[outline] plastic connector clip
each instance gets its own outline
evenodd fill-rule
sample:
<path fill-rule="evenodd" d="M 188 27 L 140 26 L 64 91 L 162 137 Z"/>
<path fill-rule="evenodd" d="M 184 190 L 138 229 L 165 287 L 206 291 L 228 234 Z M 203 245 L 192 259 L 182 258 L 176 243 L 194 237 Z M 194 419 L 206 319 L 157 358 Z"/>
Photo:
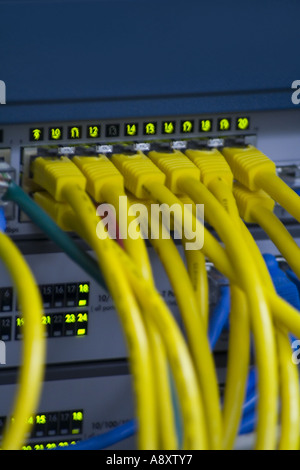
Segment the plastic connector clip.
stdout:
<path fill-rule="evenodd" d="M 54 221 L 63 231 L 69 231 L 73 230 L 66 224 L 66 216 L 69 212 L 70 215 L 73 211 L 68 203 L 60 202 L 56 202 L 53 198 L 48 192 L 44 191 L 34 192 L 33 197 L 35 201 Z"/>
<path fill-rule="evenodd" d="M 98 202 L 102 202 L 104 198 L 103 192 L 103 188 L 108 186 L 112 187 L 113 186 L 119 187 L 122 192 L 124 191 L 124 179 L 122 175 L 110 159 L 108 159 L 105 155 L 99 154 L 101 155 L 93 157 L 79 156 L 75 156 L 72 161 L 80 170 L 86 178 L 87 182 L 87 192 Z"/>
<path fill-rule="evenodd" d="M 224 157 L 218 149 L 204 150 L 192 149 L 188 149 L 184 152 L 188 157 L 200 170 L 201 177 L 201 181 L 207 188 L 211 182 L 216 178 L 222 177 L 230 188 L 232 188 L 233 180 L 233 175 L 229 165 Z"/>
<path fill-rule="evenodd" d="M 166 185 L 174 194 L 181 195 L 183 190 L 180 187 L 180 181 L 184 178 L 193 178 L 200 182 L 200 170 L 190 161 L 188 157 L 181 152 L 176 150 L 171 153 L 167 153 L 156 151 L 150 151 L 148 155 L 152 161 L 166 176 Z"/>
<path fill-rule="evenodd" d="M 150 185 L 154 183 L 164 184 L 166 179 L 165 174 L 161 172 L 157 166 L 153 164 L 149 158 L 141 152 L 132 155 L 120 154 L 114 154 L 112 157 L 112 161 L 122 174 L 124 178 L 126 189 L 136 196 L 139 199 L 146 199 L 148 195 L 144 188 L 144 184 Z"/>
<path fill-rule="evenodd" d="M 239 183 L 235 182 L 233 186 L 233 192 L 240 215 L 246 223 L 258 223 L 253 218 L 251 214 L 253 208 L 258 207 L 273 211 L 275 203 L 263 190 L 251 191 Z"/>
<path fill-rule="evenodd" d="M 36 183 L 51 194 L 56 201 L 63 202 L 65 201 L 63 193 L 65 186 L 69 184 L 78 185 L 81 189 L 85 190 L 86 184 L 86 179 L 82 173 L 70 159 L 66 157 L 55 158 L 49 157 L 37 157 L 32 164 L 32 168 L 33 178 Z"/>
<path fill-rule="evenodd" d="M 222 149 L 222 153 L 225 157 L 233 173 L 235 179 L 252 191 L 256 191 L 260 189 L 260 185 L 256 180 L 261 174 L 270 173 L 276 175 L 276 164 L 260 151 L 251 145 L 245 148 L 235 148 L 225 147 Z"/>

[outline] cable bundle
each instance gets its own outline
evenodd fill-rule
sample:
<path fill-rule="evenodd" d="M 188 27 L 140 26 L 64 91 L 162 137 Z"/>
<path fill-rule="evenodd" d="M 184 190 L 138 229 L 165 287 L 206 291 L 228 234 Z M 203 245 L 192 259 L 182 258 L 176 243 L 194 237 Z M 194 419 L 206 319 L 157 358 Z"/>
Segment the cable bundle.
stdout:
<path fill-rule="evenodd" d="M 217 150 L 188 149 L 184 152 L 152 150 L 146 155 L 141 152 L 113 154 L 111 160 L 104 155 L 51 158 L 37 157 L 32 164 L 33 179 L 42 189 L 34 194 L 35 201 L 52 217 L 53 221 L 13 183 L 9 183 L 4 199 L 15 201 L 67 253 L 111 293 L 125 333 L 136 400 L 136 423 L 123 430 L 119 437 L 137 432 L 139 449 L 233 449 L 239 433 L 251 431 L 256 424 L 256 449 L 299 449 L 300 398 L 298 370 L 291 360 L 290 334 L 300 337 L 300 319 L 296 308 L 279 295 L 267 266 L 245 223 L 258 223 L 267 233 L 295 273 L 299 277 L 299 249 L 286 229 L 273 213 L 274 200 L 281 203 L 297 218 L 299 212 L 299 199 L 274 176 L 274 164 L 252 146 L 244 149 L 223 148 L 221 152 Z M 131 227 L 137 234 L 145 232 L 157 253 L 168 276 L 182 317 L 182 332 L 155 286 L 145 242 L 141 237 L 131 238 L 127 236 Z M 131 209 L 139 202 L 149 209 L 155 204 L 165 204 L 172 209 L 172 229 L 182 228 L 182 216 L 186 200 L 191 205 L 181 242 L 184 254 L 182 258 L 163 221 L 150 218 L 136 220 Z M 126 227 L 121 225 L 124 248 L 111 238 L 96 213 L 95 204 L 110 204 L 115 208 L 117 220 L 122 218 L 118 205 L 120 198 L 126 198 L 126 209 L 129 215 Z M 221 399 L 213 353 L 213 349 L 222 330 L 229 321 L 229 344 L 225 393 Z M 228 281 L 222 288 L 221 301 L 213 312 L 209 312 L 209 293 L 206 265 L 208 259 Z M 72 242 L 65 231 L 75 231 L 95 252 L 97 261 L 89 257 Z M 220 241 L 203 224 L 195 211 L 196 204 L 205 204 L 205 221 L 215 229 Z M 200 230 L 205 234 L 202 249 L 190 250 L 187 245 Z M 251 347 L 254 354 L 255 367 L 250 367 Z M 178 429 L 177 401 L 182 429 Z"/>

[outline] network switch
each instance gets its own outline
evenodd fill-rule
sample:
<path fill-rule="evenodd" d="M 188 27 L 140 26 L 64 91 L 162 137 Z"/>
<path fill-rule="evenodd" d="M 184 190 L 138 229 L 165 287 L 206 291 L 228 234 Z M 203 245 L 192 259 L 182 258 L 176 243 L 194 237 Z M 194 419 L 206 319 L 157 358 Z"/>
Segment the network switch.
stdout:
<path fill-rule="evenodd" d="M 13 178 L 29 193 L 38 189 L 38 185 L 32 181 L 30 168 L 33 160 L 38 155 L 66 155 L 72 158 L 75 154 L 88 155 L 100 153 L 104 153 L 109 156 L 114 150 L 121 146 L 134 150 L 149 151 L 157 142 L 169 148 L 184 149 L 191 142 L 195 145 L 205 146 L 209 148 L 220 147 L 226 144 L 246 144 L 256 145 L 281 168 L 288 166 L 297 166 L 298 157 L 295 148 L 299 146 L 297 130 L 299 123 L 297 110 L 250 113 L 231 113 L 215 115 L 156 117 L 152 119 L 146 119 L 139 118 L 128 121 L 117 119 L 113 121 L 109 120 L 89 121 L 50 123 L 22 125 L 1 125 L 2 135 L 2 142 L 0 142 L 0 158 L 10 165 L 14 170 Z M 19 239 L 41 236 L 41 232 L 28 218 L 23 212 L 14 207 L 10 203 L 7 226 L 7 232 L 11 237 Z M 49 129 L 60 129 L 61 135 L 56 139 L 49 139 Z M 147 133 L 144 126 L 155 123 L 155 131 Z M 210 123 L 209 127 L 201 131 L 201 124 L 204 120 Z M 135 133 L 128 134 L 126 129 L 134 124 Z M 231 124 L 222 129 L 219 124 L 225 120 Z M 107 129 L 113 128 L 119 129 L 112 135 Z M 169 132 L 164 131 L 164 124 L 173 124 L 168 128 Z M 71 133 L 68 129 L 79 129 L 80 131 Z M 194 124 L 189 126 L 183 126 L 184 122 Z M 90 130 L 94 137 L 86 136 Z"/>
<path fill-rule="evenodd" d="M 299 2 L 241 2 L 236 0 L 201 2 L 143 2 L 135 0 L 15 2 L 0 1 L 1 35 L 0 118 L 0 244 L 1 252 L 0 281 L 0 447 L 39 450 L 73 447 L 92 437 L 114 430 L 119 439 L 110 449 L 196 449 L 266 448 L 299 449 L 300 392 L 297 365 L 293 361 L 292 340 L 300 335 L 299 246 L 300 137 L 298 43 Z M 125 194 L 138 187 L 135 171 L 123 170 L 132 156 L 141 155 L 161 180 L 150 179 L 146 170 L 140 188 L 147 207 L 154 202 L 203 203 L 205 216 L 189 218 L 206 238 L 200 252 L 189 253 L 184 242 L 175 237 L 178 214 L 172 218 L 172 244 L 146 240 L 144 245 L 98 239 L 103 232 L 100 203 L 115 202 L 123 183 L 113 186 L 104 181 L 105 191 L 99 190 L 99 168 L 93 173 L 86 163 L 88 157 L 100 158 L 123 171 Z M 205 160 L 218 149 L 224 164 L 209 182 L 191 151 L 206 150 Z M 251 164 L 262 156 L 260 150 L 268 157 L 269 175 Z M 60 168 L 51 181 L 49 156 L 56 171 L 61 161 L 67 165 L 66 180 L 62 182 Z M 132 424 L 128 439 L 120 440 L 120 426 Z M 231 158 L 229 185 L 225 185 L 225 167 Z M 19 406 L 12 412 L 13 398 L 18 392 Z M 183 177 L 184 164 L 191 169 L 189 179 Z M 82 187 L 74 185 L 76 171 Z M 246 147 L 249 166 L 244 165 Z M 44 358 L 42 340 L 47 344 Z"/>
<path fill-rule="evenodd" d="M 43 450 L 61 448 L 75 444 L 81 441 L 110 431 L 122 424 L 134 420 L 134 401 L 132 387 L 132 381 L 125 361 L 116 361 L 106 365 L 96 363 L 77 365 L 70 369 L 64 365 L 59 369 L 52 368 L 47 373 L 39 406 L 35 414 L 28 418 L 31 428 L 22 447 L 23 450 Z M 12 397 L 17 393 L 16 377 L 15 373 L 5 373 L 0 374 L 2 397 L 0 409 L 0 436 L 2 437 L 6 428 L 14 418 L 11 414 Z M 136 447 L 136 436 L 134 434 L 112 448 L 128 449 Z M 122 399 L 125 395 L 127 400 Z"/>

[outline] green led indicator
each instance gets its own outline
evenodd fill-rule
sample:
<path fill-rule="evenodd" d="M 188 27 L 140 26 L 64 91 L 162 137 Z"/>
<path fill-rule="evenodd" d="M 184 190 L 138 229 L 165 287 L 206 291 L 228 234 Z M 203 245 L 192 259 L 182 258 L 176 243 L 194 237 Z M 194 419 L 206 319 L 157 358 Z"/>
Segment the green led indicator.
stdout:
<path fill-rule="evenodd" d="M 37 444 L 34 446 L 34 450 L 44 450 L 44 445 L 42 444 Z"/>
<path fill-rule="evenodd" d="M 44 445 L 42 444 L 37 444 L 34 446 L 34 450 L 44 450 Z"/>
<path fill-rule="evenodd" d="M 40 415 L 36 415 L 36 424 L 46 424 L 46 415 L 44 414 Z"/>
<path fill-rule="evenodd" d="M 17 326 L 20 327 L 24 325 L 24 318 L 20 317 L 19 316 L 16 320 Z"/>
<path fill-rule="evenodd" d="M 78 305 L 79 306 L 86 306 L 87 304 L 87 300 L 83 299 L 84 300 L 79 300 Z"/>
<path fill-rule="evenodd" d="M 66 314 L 65 317 L 65 322 L 68 323 L 75 323 L 76 321 L 76 319 L 75 314 Z"/>
<path fill-rule="evenodd" d="M 49 315 L 43 315 L 42 318 L 42 324 L 45 325 L 51 324 L 51 316 Z"/>
<path fill-rule="evenodd" d="M 85 284 L 79 284 L 79 292 L 82 293 L 88 293 L 89 291 L 89 286 L 86 282 Z"/>
<path fill-rule="evenodd" d="M 155 135 L 157 131 L 157 126 L 156 122 L 146 122 L 148 123 L 144 123 L 144 135 Z"/>
<path fill-rule="evenodd" d="M 200 132 L 210 132 L 212 129 L 212 120 L 210 119 L 203 119 L 199 121 L 201 122 L 200 123 L 199 128 Z"/>
<path fill-rule="evenodd" d="M 39 141 L 43 140 L 44 133 L 42 128 L 32 128 L 31 130 L 30 128 L 30 133 L 29 137 L 30 141 Z"/>
<path fill-rule="evenodd" d="M 54 127 L 49 129 L 49 140 L 60 140 L 62 139 L 63 131 L 62 127 Z"/>
<path fill-rule="evenodd" d="M 219 130 L 221 131 L 225 131 L 230 130 L 231 126 L 231 120 L 227 118 L 222 118 L 221 120 L 220 118 L 218 122 L 219 126 Z"/>
<path fill-rule="evenodd" d="M 238 117 L 236 121 L 236 129 L 239 130 L 245 130 L 249 128 L 250 122 L 248 117 Z"/>
<path fill-rule="evenodd" d="M 73 140 L 80 139 L 81 137 L 81 127 L 73 126 L 68 128 L 68 138 Z"/>
<path fill-rule="evenodd" d="M 162 123 L 162 133 L 165 134 L 173 134 L 175 131 L 175 121 L 166 121 Z"/>
<path fill-rule="evenodd" d="M 68 442 L 64 441 L 62 441 L 58 443 L 58 446 L 61 447 L 65 447 L 69 445 Z"/>
<path fill-rule="evenodd" d="M 125 127 L 124 132 L 125 136 L 133 136 L 137 135 L 138 131 L 138 124 L 136 123 L 129 123 L 124 125 L 126 126 Z"/>
<path fill-rule="evenodd" d="M 32 415 L 30 418 L 29 417 L 27 422 L 32 425 L 34 422 L 34 418 Z"/>
<path fill-rule="evenodd" d="M 83 415 L 82 411 L 74 411 L 72 415 L 73 420 L 76 421 L 82 421 L 83 419 Z"/>
<path fill-rule="evenodd" d="M 184 133 L 189 133 L 193 132 L 194 122 L 189 120 L 185 120 L 187 121 L 181 121 L 181 131 Z"/>
<path fill-rule="evenodd" d="M 77 330 L 77 335 L 80 336 L 86 335 L 86 329 L 82 328 L 81 328 Z"/>
<path fill-rule="evenodd" d="M 86 322 L 88 321 L 88 317 L 87 313 L 78 313 L 77 316 L 77 322 Z"/>
<path fill-rule="evenodd" d="M 98 125 L 92 125 L 87 127 L 87 137 L 90 138 L 96 138 L 100 137 L 100 126 Z"/>

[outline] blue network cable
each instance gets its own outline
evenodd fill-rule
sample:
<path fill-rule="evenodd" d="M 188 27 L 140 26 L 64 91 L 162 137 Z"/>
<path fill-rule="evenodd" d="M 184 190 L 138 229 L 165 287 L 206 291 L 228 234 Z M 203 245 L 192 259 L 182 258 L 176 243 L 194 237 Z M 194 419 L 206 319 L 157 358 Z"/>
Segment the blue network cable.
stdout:
<path fill-rule="evenodd" d="M 297 309 L 300 310 L 300 298 L 298 289 L 299 281 L 290 270 L 286 274 L 279 266 L 275 256 L 265 253 L 264 258 L 272 279 L 276 291 L 279 296 L 283 298 Z M 241 434 L 252 432 L 254 431 L 256 424 L 256 419 L 255 410 L 257 399 L 255 388 L 246 398 L 243 408 L 243 415 L 239 432 Z M 291 337 L 292 342 L 294 338 Z"/>
<path fill-rule="evenodd" d="M 212 349 L 214 348 L 224 328 L 227 323 L 229 317 L 230 307 L 230 289 L 229 285 L 222 285 L 220 289 L 220 299 L 210 317 L 209 324 L 209 332 L 208 332 L 210 344 Z"/>
<path fill-rule="evenodd" d="M 272 279 L 277 294 L 283 298 L 300 311 L 300 282 L 291 271 L 284 272 L 279 266 L 275 256 L 265 253 L 264 258 Z M 227 323 L 229 317 L 230 307 L 230 290 L 228 286 L 222 286 L 220 299 L 211 316 L 209 326 L 209 338 L 212 349 L 214 348 L 218 340 L 223 329 Z M 243 407 L 243 413 L 239 433 L 242 434 L 254 431 L 256 423 L 255 409 L 257 401 L 256 389 L 257 377 L 256 367 L 252 367 L 249 372 L 247 384 L 246 395 Z"/>
<path fill-rule="evenodd" d="M 4 208 L 3 206 L 0 206 L 0 230 L 1 232 L 5 232 L 6 228 L 6 219 L 5 215 Z"/>
<path fill-rule="evenodd" d="M 79 442 L 71 445 L 62 447 L 58 447 L 52 450 L 102 450 L 107 448 L 124 440 L 129 437 L 135 435 L 137 431 L 137 424 L 135 420 L 131 420 L 126 423 L 119 426 L 108 432 Z"/>
<path fill-rule="evenodd" d="M 209 339 L 212 350 L 214 348 L 222 332 L 228 321 L 230 310 L 230 287 L 227 285 L 222 285 L 220 291 L 220 298 L 215 308 L 210 317 L 209 324 Z M 255 368 L 250 370 L 248 379 L 246 400 L 251 398 L 256 382 L 256 373 Z"/>

